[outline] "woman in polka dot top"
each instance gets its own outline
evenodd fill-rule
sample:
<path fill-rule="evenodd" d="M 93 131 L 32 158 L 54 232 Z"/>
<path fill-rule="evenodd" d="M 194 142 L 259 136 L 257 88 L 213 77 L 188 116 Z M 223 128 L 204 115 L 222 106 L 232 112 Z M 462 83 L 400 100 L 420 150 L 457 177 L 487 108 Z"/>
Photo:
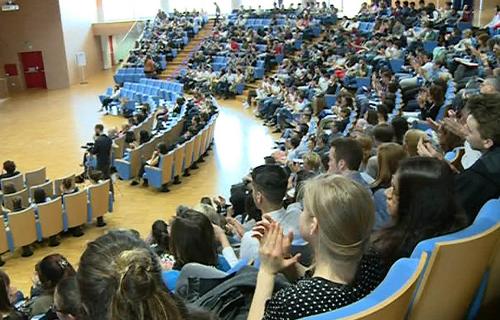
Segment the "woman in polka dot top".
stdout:
<path fill-rule="evenodd" d="M 363 255 L 374 223 L 374 206 L 372 198 L 366 189 L 357 183 L 345 177 L 334 175 L 322 175 L 307 182 L 304 188 L 304 208 L 300 223 L 302 237 L 310 243 L 314 251 L 315 263 L 314 268 L 307 272 L 298 262 L 299 255 L 291 257 L 287 254 L 293 235 L 283 235 L 283 230 L 280 225 L 269 219 L 265 219 L 254 228 L 255 237 L 261 242 L 259 252 L 261 261 L 256 288 L 248 319 L 296 319 L 333 310 L 355 302 L 373 290 L 384 277 L 377 255 Z M 294 284 L 273 294 L 274 276 L 280 272 L 284 273 L 289 278 L 300 279 Z"/>

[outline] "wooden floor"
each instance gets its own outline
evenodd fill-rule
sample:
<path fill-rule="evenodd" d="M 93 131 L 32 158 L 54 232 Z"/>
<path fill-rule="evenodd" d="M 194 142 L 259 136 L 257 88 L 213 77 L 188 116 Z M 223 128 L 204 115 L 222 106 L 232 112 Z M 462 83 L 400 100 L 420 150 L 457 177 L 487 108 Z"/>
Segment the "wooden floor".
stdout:
<path fill-rule="evenodd" d="M 115 188 L 116 192 L 115 211 L 106 217 L 108 225 L 103 228 L 88 225 L 82 238 L 63 237 L 59 247 L 51 248 L 44 244 L 37 247 L 33 256 L 28 258 L 21 258 L 18 252 L 14 254 L 7 253 L 2 256 L 6 262 L 3 269 L 9 274 L 14 285 L 28 293 L 35 264 L 46 255 L 57 252 L 65 256 L 76 266 L 85 244 L 113 228 L 132 228 L 138 230 L 144 238 L 149 232 L 151 224 L 157 219 L 168 219 L 175 213 L 175 209 L 179 204 L 196 205 L 202 196 L 221 194 L 227 196 L 231 185 L 240 181 L 241 177 L 247 173 L 250 167 L 263 163 L 263 157 L 270 153 L 272 145 L 272 138 L 267 128 L 254 118 L 249 110 L 244 111 L 240 100 L 220 100 L 221 110 L 215 131 L 215 146 L 199 169 L 193 171 L 191 176 L 183 179 L 183 184 L 172 186 L 170 193 L 160 193 L 152 189 L 138 186 L 132 187 L 125 181 L 118 181 Z M 97 112 L 99 107 L 97 96 L 112 84 L 112 72 L 104 72 L 99 75 L 89 79 L 89 84 L 73 86 L 69 89 L 57 90 L 36 90 L 12 95 L 10 99 L 0 100 L 0 162 L 10 159 L 15 161 L 19 170 L 23 172 L 46 166 L 48 177 L 52 179 L 83 171 L 80 165 L 83 153 L 80 146 L 91 140 L 94 124 L 103 123 L 106 128 L 119 125 L 124 122 L 124 118 L 113 116 L 103 116 Z"/>

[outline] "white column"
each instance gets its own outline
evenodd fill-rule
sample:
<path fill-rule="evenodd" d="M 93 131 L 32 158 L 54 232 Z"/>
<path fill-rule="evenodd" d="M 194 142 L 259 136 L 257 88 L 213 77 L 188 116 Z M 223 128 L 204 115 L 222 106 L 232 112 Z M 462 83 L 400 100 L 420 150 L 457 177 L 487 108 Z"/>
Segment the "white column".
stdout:
<path fill-rule="evenodd" d="M 103 68 L 105 69 L 109 69 L 112 67 L 112 63 L 110 54 L 110 50 L 108 38 L 107 36 L 100 36 L 100 40 L 102 53 L 103 61 Z"/>

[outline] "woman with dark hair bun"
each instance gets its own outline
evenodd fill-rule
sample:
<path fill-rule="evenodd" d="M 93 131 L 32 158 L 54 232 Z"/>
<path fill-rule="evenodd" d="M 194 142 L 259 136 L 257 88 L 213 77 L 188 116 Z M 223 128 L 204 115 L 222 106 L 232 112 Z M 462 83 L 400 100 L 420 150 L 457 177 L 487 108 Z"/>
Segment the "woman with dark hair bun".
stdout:
<path fill-rule="evenodd" d="M 57 316 L 51 310 L 54 300 L 54 292 L 57 285 L 60 281 L 67 277 L 75 275 L 75 270 L 65 257 L 59 254 L 52 254 L 43 258 L 35 267 L 35 271 L 31 293 L 31 298 L 27 305 L 27 307 L 31 316 L 46 314 L 47 319 L 57 319 Z"/>
<path fill-rule="evenodd" d="M 456 202 L 454 188 L 454 175 L 447 163 L 438 159 L 423 157 L 413 157 L 402 161 L 398 170 L 392 180 L 391 187 L 386 190 L 387 207 L 392 219 L 392 224 L 376 233 L 373 238 L 373 244 L 375 248 L 381 255 L 387 269 L 399 258 L 408 257 L 419 242 L 426 239 L 454 232 L 466 226 L 467 220 L 465 214 Z"/>

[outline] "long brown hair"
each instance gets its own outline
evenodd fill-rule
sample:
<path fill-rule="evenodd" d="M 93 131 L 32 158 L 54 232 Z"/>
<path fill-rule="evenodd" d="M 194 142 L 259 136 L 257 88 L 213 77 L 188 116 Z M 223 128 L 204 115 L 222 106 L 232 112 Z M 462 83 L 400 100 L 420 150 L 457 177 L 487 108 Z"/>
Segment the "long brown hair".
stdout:
<path fill-rule="evenodd" d="M 176 261 L 174 267 L 176 269 L 181 269 L 186 263 L 194 262 L 206 265 L 216 266 L 218 258 L 216 248 L 216 243 L 214 230 L 208 217 L 201 213 L 191 209 L 186 209 L 182 214 L 175 217 L 171 222 L 170 245 L 170 252 L 174 256 Z"/>
<path fill-rule="evenodd" d="M 376 180 L 372 183 L 371 187 L 375 188 L 383 186 L 384 187 L 389 185 L 393 175 L 397 170 L 399 166 L 400 161 L 406 158 L 406 154 L 402 146 L 396 143 L 382 143 L 378 148 L 377 152 L 378 168 L 378 172 Z"/>

